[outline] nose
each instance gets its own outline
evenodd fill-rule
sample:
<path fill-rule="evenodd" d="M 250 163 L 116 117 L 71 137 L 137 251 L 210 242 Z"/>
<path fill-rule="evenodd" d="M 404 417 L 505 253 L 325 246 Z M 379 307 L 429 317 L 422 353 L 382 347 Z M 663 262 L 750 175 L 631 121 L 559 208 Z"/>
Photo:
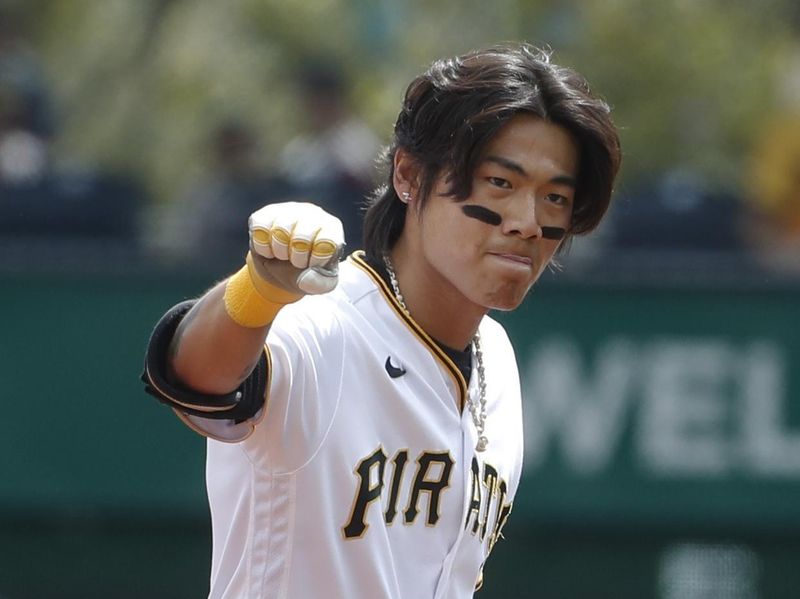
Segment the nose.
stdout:
<path fill-rule="evenodd" d="M 503 232 L 508 235 L 517 236 L 525 239 L 542 237 L 542 229 L 537 217 L 536 200 L 535 195 L 531 194 L 520 198 L 516 198 L 509 202 L 508 210 L 503 220 Z"/>

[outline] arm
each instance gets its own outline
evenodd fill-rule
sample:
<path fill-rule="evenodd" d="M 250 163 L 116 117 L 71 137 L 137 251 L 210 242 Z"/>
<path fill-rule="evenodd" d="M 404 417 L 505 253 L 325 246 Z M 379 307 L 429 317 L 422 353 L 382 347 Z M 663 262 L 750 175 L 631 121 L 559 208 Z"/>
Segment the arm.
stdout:
<path fill-rule="evenodd" d="M 239 271 L 204 294 L 181 320 L 170 340 L 162 362 L 154 349 L 158 344 L 151 340 L 144 381 L 157 391 L 156 396 L 176 409 L 197 415 L 209 412 L 208 417 L 225 418 L 226 407 L 237 399 L 231 396 L 254 371 L 255 366 L 263 361 L 266 335 L 273 320 L 281 308 L 308 293 L 324 293 L 334 288 L 338 280 L 338 258 L 344 239 L 340 221 L 312 204 L 285 203 L 266 206 L 250 216 L 250 248 L 246 265 Z M 158 370 L 163 371 L 173 389 L 167 389 L 157 375 Z M 154 333 L 154 339 L 170 339 Z M 197 395 L 187 399 L 183 392 Z"/>
<path fill-rule="evenodd" d="M 254 328 L 244 327 L 235 322 L 226 311 L 224 299 L 227 280 L 218 284 L 210 290 L 194 305 L 181 322 L 170 345 L 167 368 L 171 378 L 184 386 L 205 394 L 220 395 L 229 393 L 236 389 L 250 373 L 262 354 L 269 325 Z"/>

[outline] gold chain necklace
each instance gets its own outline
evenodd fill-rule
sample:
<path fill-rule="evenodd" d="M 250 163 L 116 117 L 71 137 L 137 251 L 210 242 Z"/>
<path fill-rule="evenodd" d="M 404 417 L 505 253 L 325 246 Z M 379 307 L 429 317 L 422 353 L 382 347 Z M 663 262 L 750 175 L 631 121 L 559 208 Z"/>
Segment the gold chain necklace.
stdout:
<path fill-rule="evenodd" d="M 467 402 L 478 437 L 475 451 L 484 452 L 488 444 L 488 439 L 484 433 L 487 414 L 486 409 L 486 391 L 485 374 L 479 334 L 476 330 L 471 345 L 474 355 L 478 379 L 479 397 L 476 401 L 467 391 Z M 383 255 L 384 261 L 395 297 L 400 305 L 407 314 L 411 316 L 400 290 L 396 275 L 388 255 Z"/>

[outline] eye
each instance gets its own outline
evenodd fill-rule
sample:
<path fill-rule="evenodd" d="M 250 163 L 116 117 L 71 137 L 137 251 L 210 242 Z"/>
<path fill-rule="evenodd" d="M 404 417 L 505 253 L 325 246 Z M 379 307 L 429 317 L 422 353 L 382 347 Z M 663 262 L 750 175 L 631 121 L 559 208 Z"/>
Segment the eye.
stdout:
<path fill-rule="evenodd" d="M 571 200 L 567 197 L 556 193 L 546 195 L 546 199 L 551 203 L 560 206 L 566 206 L 570 205 Z"/>
<path fill-rule="evenodd" d="M 500 177 L 489 176 L 491 177 L 487 177 L 487 181 L 493 186 L 505 189 L 510 189 L 511 185 L 509 181 Z"/>

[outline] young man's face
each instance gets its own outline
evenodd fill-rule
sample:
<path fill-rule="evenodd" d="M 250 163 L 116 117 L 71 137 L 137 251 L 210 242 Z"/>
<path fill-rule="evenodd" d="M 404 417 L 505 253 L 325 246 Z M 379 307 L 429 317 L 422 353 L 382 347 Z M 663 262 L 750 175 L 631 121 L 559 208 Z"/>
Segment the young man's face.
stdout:
<path fill-rule="evenodd" d="M 571 221 L 578 170 L 579 151 L 571 135 L 561 127 L 531 115 L 518 115 L 502 128 L 489 143 L 474 175 L 471 195 L 461 203 L 444 194 L 449 187 L 443 176 L 438 179 L 420 218 L 408 217 L 404 233 L 416 246 L 415 261 L 434 281 L 439 279 L 443 293 L 457 292 L 471 303 L 485 308 L 509 310 L 517 307 L 558 249 L 560 241 L 543 237 L 541 227 L 568 228 Z"/>

